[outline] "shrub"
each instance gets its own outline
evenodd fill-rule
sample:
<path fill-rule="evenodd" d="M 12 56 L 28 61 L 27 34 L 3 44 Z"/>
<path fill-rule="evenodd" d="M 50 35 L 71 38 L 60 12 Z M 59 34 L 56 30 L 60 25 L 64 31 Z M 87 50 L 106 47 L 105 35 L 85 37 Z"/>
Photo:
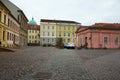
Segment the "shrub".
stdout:
<path fill-rule="evenodd" d="M 43 43 L 43 47 L 46 47 L 48 45 L 44 44 Z"/>

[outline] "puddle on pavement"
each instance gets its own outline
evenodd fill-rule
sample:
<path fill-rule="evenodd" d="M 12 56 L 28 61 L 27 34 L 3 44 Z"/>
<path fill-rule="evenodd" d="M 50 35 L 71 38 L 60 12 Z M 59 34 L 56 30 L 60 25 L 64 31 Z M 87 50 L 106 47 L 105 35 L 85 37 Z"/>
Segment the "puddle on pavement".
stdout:
<path fill-rule="evenodd" d="M 46 72 L 39 72 L 34 75 L 33 76 L 34 79 L 37 80 L 50 80 L 52 76 L 52 73 Z"/>

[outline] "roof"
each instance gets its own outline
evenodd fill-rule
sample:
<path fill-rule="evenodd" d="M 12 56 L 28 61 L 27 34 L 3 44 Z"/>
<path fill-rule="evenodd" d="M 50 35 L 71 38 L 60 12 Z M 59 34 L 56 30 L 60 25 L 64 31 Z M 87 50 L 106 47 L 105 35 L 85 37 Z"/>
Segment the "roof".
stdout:
<path fill-rule="evenodd" d="M 98 27 L 110 26 L 118 27 L 119 26 L 120 28 L 120 23 L 96 23 L 91 26 L 100 26 Z"/>
<path fill-rule="evenodd" d="M 37 24 L 35 20 L 34 19 L 33 17 L 31 21 L 30 20 L 28 24 L 36 25 Z"/>
<path fill-rule="evenodd" d="M 10 11 L 3 3 L 2 1 L 1 3 L 1 0 L 0 1 L 1 4 L 10 12 Z"/>
<path fill-rule="evenodd" d="M 0 0 L 10 11 L 13 16 L 18 20 L 18 11 L 21 11 L 23 15 L 24 15 L 27 20 L 28 20 L 23 11 L 18 7 L 14 4 L 8 0 Z"/>
<path fill-rule="evenodd" d="M 105 26 L 103 27 L 99 26 L 95 27 L 97 26 L 92 26 L 87 28 L 92 29 L 101 29 L 114 30 L 120 30 L 120 26 Z"/>
<path fill-rule="evenodd" d="M 78 33 L 80 29 L 84 30 L 88 28 L 90 26 L 81 26 L 83 25 L 79 26 L 79 28 L 74 32 L 77 33 Z"/>
<path fill-rule="evenodd" d="M 39 30 L 40 29 L 40 25 L 37 25 L 27 24 L 28 30 Z"/>
<path fill-rule="evenodd" d="M 20 24 L 16 18 L 12 15 L 10 11 L 3 3 L 2 1 L 1 3 L 1 0 L 0 1 L 0 3 L 9 11 L 9 15 L 19 24 Z"/>
<path fill-rule="evenodd" d="M 49 22 L 62 23 L 69 23 L 80 24 L 80 23 L 74 21 L 62 20 L 55 20 L 45 19 L 41 19 L 41 22 Z"/>
<path fill-rule="evenodd" d="M 84 31 L 90 29 L 98 29 L 111 30 L 120 30 L 120 24 L 111 24 L 113 25 L 109 24 L 106 24 L 102 25 L 104 24 L 100 25 L 102 24 L 97 25 L 99 24 L 95 25 L 97 24 L 90 26 L 80 26 L 76 31 L 76 33 L 78 33 L 82 31 Z M 81 30 L 80 31 L 80 29 L 81 29 Z"/>
<path fill-rule="evenodd" d="M 11 2 L 7 0 L 1 0 L 4 4 L 11 12 L 12 15 L 17 19 L 18 18 L 18 14 L 17 10 L 21 9 L 16 6 Z"/>

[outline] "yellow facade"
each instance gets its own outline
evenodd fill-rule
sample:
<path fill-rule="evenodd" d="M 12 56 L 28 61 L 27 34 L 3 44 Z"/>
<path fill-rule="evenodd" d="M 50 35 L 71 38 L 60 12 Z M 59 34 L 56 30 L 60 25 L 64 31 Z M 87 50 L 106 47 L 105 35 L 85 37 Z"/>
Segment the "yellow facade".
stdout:
<path fill-rule="evenodd" d="M 40 44 L 40 25 L 37 25 L 36 21 L 35 21 L 33 17 L 32 20 L 30 20 L 27 26 L 28 28 L 28 39 L 27 43 L 28 41 L 28 46 L 39 46 Z"/>
<path fill-rule="evenodd" d="M 62 38 L 64 43 L 68 43 L 71 42 L 75 43 L 76 39 L 76 35 L 75 32 L 79 26 L 78 24 L 68 23 L 64 24 L 66 23 L 61 24 L 63 23 L 58 23 L 57 26 L 56 32 L 57 38 L 61 38 L 60 37 Z"/>
<path fill-rule="evenodd" d="M 81 24 L 77 22 L 73 21 L 59 20 L 55 20 L 41 19 L 41 23 L 40 26 L 41 24 L 40 30 L 41 44 L 53 43 L 52 42 L 54 41 L 55 44 L 57 40 L 58 42 L 58 39 L 62 38 L 63 43 L 67 43 L 71 42 L 75 43 L 76 39 L 76 35 L 75 32 L 79 27 Z M 51 34 L 54 33 L 54 36 Z M 54 28 L 55 29 L 52 28 L 53 26 Z M 47 35 L 50 34 L 49 36 Z"/>
<path fill-rule="evenodd" d="M 39 30 L 28 30 L 28 43 L 40 43 L 40 39 L 39 36 L 40 38 L 39 34 Z"/>
<path fill-rule="evenodd" d="M 0 1 L 0 46 L 6 47 L 7 45 L 7 37 L 8 23 L 8 19 L 9 11 Z"/>

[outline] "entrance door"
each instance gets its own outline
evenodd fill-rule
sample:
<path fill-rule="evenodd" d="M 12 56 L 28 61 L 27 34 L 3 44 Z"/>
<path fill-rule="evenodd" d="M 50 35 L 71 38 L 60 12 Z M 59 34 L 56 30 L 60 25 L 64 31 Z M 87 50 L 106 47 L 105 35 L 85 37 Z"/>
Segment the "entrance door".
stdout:
<path fill-rule="evenodd" d="M 85 47 L 86 49 L 88 45 L 87 38 L 88 37 L 85 37 Z"/>

